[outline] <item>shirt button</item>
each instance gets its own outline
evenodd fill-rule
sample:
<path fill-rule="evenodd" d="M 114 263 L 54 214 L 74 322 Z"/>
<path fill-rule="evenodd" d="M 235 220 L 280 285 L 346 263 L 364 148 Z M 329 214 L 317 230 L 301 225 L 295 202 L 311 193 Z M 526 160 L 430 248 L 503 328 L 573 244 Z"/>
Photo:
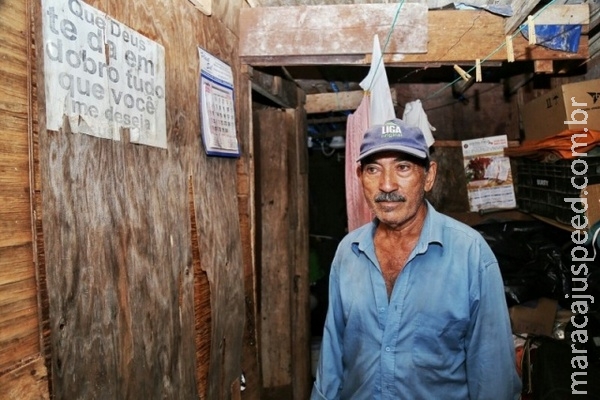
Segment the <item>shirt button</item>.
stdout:
<path fill-rule="evenodd" d="M 385 310 L 382 306 L 379 310 L 380 312 L 384 312 Z"/>
<path fill-rule="evenodd" d="M 388 352 L 391 350 L 390 347 L 386 347 L 385 349 L 387 353 Z"/>

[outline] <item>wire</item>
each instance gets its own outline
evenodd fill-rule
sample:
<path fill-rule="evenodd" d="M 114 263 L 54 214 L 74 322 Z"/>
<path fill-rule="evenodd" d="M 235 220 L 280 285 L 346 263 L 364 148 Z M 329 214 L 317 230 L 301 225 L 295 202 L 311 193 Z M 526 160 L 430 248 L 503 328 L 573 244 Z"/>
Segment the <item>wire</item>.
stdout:
<path fill-rule="evenodd" d="M 330 152 L 326 152 L 325 147 L 325 141 L 322 141 L 321 144 L 321 150 L 323 155 L 327 157 L 329 157 L 333 155 L 335 151 L 334 147 L 333 149 L 332 147 Z"/>
<path fill-rule="evenodd" d="M 404 4 L 405 0 L 402 0 L 398 5 L 393 21 L 385 41 L 384 46 L 381 52 L 381 56 L 378 61 L 370 83 L 368 88 L 368 92 L 370 92 L 375 78 L 377 76 L 376 73 L 379 67 L 383 62 L 383 55 L 388 45 L 393 31 L 397 22 L 398 17 L 403 4 Z"/>

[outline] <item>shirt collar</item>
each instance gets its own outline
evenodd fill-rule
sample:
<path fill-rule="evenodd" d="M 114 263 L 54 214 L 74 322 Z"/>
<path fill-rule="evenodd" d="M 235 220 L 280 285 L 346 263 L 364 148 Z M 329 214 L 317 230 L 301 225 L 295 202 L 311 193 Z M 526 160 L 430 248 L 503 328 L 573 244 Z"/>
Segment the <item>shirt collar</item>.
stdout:
<path fill-rule="evenodd" d="M 419 241 L 416 248 L 417 253 L 422 253 L 426 251 L 429 244 L 436 243 L 443 246 L 443 219 L 441 214 L 426 200 L 427 208 L 427 213 Z M 379 222 L 375 217 L 371 222 L 359 230 L 355 238 L 352 242 L 352 247 L 355 252 L 364 252 L 373 251 L 374 245 L 373 239 L 376 228 Z"/>
<path fill-rule="evenodd" d="M 443 229 L 444 223 L 442 215 L 427 201 L 426 201 L 428 209 L 420 239 L 418 244 L 419 248 L 417 250 L 418 252 L 422 252 L 426 251 L 429 244 L 436 243 L 443 246 Z"/>

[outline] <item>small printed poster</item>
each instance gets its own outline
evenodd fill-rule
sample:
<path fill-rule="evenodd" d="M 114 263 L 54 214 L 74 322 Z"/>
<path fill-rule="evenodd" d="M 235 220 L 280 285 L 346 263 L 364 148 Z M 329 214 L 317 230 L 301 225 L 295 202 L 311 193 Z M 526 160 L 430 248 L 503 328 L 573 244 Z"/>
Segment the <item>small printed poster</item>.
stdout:
<path fill-rule="evenodd" d="M 510 159 L 504 155 L 504 150 L 508 145 L 507 135 L 500 135 L 491 137 L 462 141 L 462 148 L 470 211 L 476 212 L 488 209 L 511 209 L 516 207 L 516 201 L 510 165 Z"/>
<path fill-rule="evenodd" d="M 201 134 L 206 153 L 208 155 L 231 157 L 239 157 L 239 146 L 236 133 L 234 98 L 233 77 L 231 67 L 199 47 L 200 65 L 200 108 L 202 124 Z"/>

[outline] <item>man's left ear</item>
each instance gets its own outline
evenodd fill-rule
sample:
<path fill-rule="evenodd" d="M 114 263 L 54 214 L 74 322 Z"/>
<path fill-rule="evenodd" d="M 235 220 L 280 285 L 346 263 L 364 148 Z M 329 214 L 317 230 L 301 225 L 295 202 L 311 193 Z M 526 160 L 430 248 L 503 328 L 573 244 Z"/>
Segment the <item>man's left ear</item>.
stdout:
<path fill-rule="evenodd" d="M 437 172 L 437 163 L 434 161 L 430 161 L 429 164 L 429 168 L 426 172 L 425 181 L 425 191 L 428 192 L 431 190 L 435 181 L 436 176 Z"/>

